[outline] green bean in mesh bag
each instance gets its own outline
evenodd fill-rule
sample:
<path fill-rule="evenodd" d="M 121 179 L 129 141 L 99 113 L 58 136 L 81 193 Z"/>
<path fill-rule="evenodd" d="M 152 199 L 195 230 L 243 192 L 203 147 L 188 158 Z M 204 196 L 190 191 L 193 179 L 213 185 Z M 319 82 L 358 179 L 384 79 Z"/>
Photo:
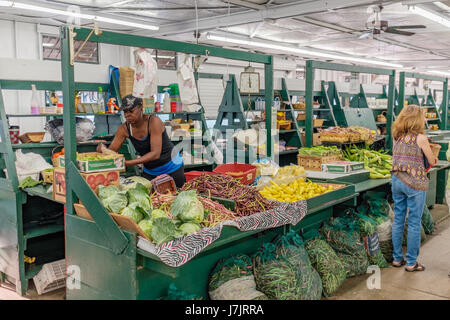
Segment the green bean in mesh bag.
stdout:
<path fill-rule="evenodd" d="M 425 206 L 422 217 L 422 224 L 425 234 L 431 234 L 434 232 L 435 224 L 432 216 L 427 206 Z"/>
<path fill-rule="evenodd" d="M 346 217 L 339 217 L 335 218 L 331 218 L 328 222 L 327 221 L 321 229 L 321 233 L 325 238 L 327 242 L 334 250 L 343 263 L 347 273 L 347 278 L 359 275 L 365 274 L 369 265 L 368 258 L 358 230 L 359 228 L 356 220 Z"/>
<path fill-rule="evenodd" d="M 293 232 L 290 232 L 284 236 L 279 237 L 274 243 L 265 243 L 254 256 L 254 273 L 257 289 L 265 294 L 270 300 L 317 300 L 321 299 L 322 293 L 322 284 L 320 276 L 312 266 L 302 240 L 299 235 Z"/>
<path fill-rule="evenodd" d="M 346 279 L 346 271 L 345 266 L 332 248 L 319 233 L 317 229 L 314 229 L 302 234 L 306 242 L 305 246 L 307 250 L 312 266 L 316 269 L 320 276 L 322 282 L 323 294 L 325 297 L 329 297 L 336 293 L 336 292 Z"/>
<path fill-rule="evenodd" d="M 385 268 L 390 267 L 384 256 L 381 250 L 378 237 L 377 230 L 377 226 L 376 221 L 367 216 L 360 214 L 355 213 L 355 217 L 357 218 L 360 232 L 362 238 L 365 243 L 366 251 L 370 265 L 376 265 L 381 268 Z"/>
<path fill-rule="evenodd" d="M 267 297 L 263 293 L 256 290 L 256 285 L 252 269 L 252 259 L 246 255 L 236 255 L 228 258 L 219 260 L 210 275 L 208 288 L 210 298 L 213 300 L 267 300 Z"/>

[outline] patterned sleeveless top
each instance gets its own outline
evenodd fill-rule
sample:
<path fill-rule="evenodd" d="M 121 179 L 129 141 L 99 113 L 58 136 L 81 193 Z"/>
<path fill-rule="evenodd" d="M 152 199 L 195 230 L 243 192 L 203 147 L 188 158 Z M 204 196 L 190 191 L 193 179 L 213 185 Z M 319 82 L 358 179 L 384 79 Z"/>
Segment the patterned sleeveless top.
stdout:
<path fill-rule="evenodd" d="M 429 180 L 426 173 L 424 163 L 424 155 L 422 150 L 417 143 L 417 135 L 407 135 L 394 142 L 393 150 L 392 167 L 391 173 L 400 179 L 408 187 L 415 190 L 426 191 L 428 190 Z"/>

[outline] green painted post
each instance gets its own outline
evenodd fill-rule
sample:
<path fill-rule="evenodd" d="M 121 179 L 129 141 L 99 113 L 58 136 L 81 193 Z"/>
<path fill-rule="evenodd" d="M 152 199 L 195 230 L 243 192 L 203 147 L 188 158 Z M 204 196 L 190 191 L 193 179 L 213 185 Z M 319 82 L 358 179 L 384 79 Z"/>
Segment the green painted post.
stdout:
<path fill-rule="evenodd" d="M 265 64 L 265 109 L 266 119 L 265 121 L 267 138 L 266 147 L 266 154 L 268 158 L 272 158 L 274 154 L 273 152 L 272 137 L 272 108 L 274 92 L 273 91 L 273 58 L 274 57 L 270 56 L 269 62 Z"/>
<path fill-rule="evenodd" d="M 447 130 L 448 126 L 448 105 L 449 101 L 448 92 L 448 78 L 444 81 L 443 90 L 443 99 L 440 109 L 441 107 L 442 112 L 441 127 L 442 130 Z"/>
<path fill-rule="evenodd" d="M 313 61 L 309 60 L 306 63 L 306 88 L 305 86 L 306 95 L 305 99 L 306 105 L 305 116 L 306 114 L 305 127 L 305 137 L 306 147 L 312 147 L 313 143 L 313 98 L 314 82 L 315 74 L 314 76 L 315 69 L 313 66 Z"/>
<path fill-rule="evenodd" d="M 392 128 L 393 119 L 395 103 L 395 80 L 396 72 L 394 69 L 389 77 L 388 98 L 387 122 L 386 127 L 386 147 L 388 150 L 392 150 L 393 143 L 391 130 Z"/>
<path fill-rule="evenodd" d="M 76 138 L 75 115 L 75 108 L 74 103 L 75 97 L 74 74 L 74 67 L 71 63 L 70 52 L 70 35 L 71 37 L 70 27 L 64 25 L 61 29 L 61 55 L 62 77 L 63 104 L 64 112 L 63 118 L 64 126 L 64 142 L 66 171 L 65 173 L 66 179 L 68 181 L 70 167 L 69 164 L 72 163 L 76 164 Z M 78 199 L 72 188 L 71 183 L 66 183 L 66 214 L 73 214 L 74 211 L 73 205 Z"/>
<path fill-rule="evenodd" d="M 395 110 L 395 114 L 398 115 L 403 108 L 404 107 L 405 95 L 405 72 L 401 72 L 400 75 L 399 82 L 399 86 L 398 103 L 397 110 Z"/>

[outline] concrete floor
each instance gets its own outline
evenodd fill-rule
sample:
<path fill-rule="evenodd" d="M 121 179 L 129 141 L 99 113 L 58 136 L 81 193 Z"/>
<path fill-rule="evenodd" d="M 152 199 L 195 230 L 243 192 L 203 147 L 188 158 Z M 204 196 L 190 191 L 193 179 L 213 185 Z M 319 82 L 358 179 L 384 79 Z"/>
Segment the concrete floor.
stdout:
<path fill-rule="evenodd" d="M 444 205 L 437 205 L 430 211 L 437 224 L 433 235 L 428 235 L 421 248 L 420 255 L 418 260 L 425 265 L 426 269 L 424 272 L 407 273 L 403 268 L 391 268 L 381 269 L 381 284 L 380 289 L 368 289 L 367 284 L 367 279 L 373 275 L 368 274 L 347 279 L 342 286 L 334 296 L 329 298 L 329 300 L 450 300 L 450 221 L 449 208 Z M 30 282 L 30 288 L 26 297 L 22 297 L 16 294 L 13 287 L 4 284 L 0 285 L 0 300 L 61 300 L 65 299 L 65 289 L 61 289 L 39 296 L 36 291 L 31 280 Z"/>

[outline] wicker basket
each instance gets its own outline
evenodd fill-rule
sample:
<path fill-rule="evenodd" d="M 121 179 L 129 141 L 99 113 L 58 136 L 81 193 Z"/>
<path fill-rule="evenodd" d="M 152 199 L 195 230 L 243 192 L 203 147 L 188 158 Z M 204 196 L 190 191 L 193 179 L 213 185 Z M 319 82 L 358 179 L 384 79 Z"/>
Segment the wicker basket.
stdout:
<path fill-rule="evenodd" d="M 59 168 L 60 167 L 60 163 L 59 161 L 60 157 L 55 157 L 57 158 L 52 158 L 52 163 L 55 168 Z"/>
<path fill-rule="evenodd" d="M 320 157 L 317 156 L 297 155 L 298 165 L 304 167 L 306 171 L 307 170 L 316 171 L 321 171 L 322 169 L 322 164 L 341 160 L 341 158 L 339 155 L 335 155 Z"/>
<path fill-rule="evenodd" d="M 319 127 L 323 126 L 324 122 L 325 119 L 314 119 L 313 122 L 313 127 Z"/>
<path fill-rule="evenodd" d="M 306 105 L 305 107 L 305 103 L 295 103 L 297 104 L 293 104 L 293 108 L 298 110 L 299 109 L 305 109 Z"/>
<path fill-rule="evenodd" d="M 321 135 L 321 142 L 331 142 L 344 143 L 349 142 L 349 135 L 347 134 L 337 134 L 335 133 L 331 134 L 331 133 L 329 134 L 325 132 L 322 132 Z"/>
<path fill-rule="evenodd" d="M 29 132 L 19 136 L 20 141 L 23 143 L 37 143 L 41 142 L 44 137 L 45 133 L 46 132 Z"/>
<path fill-rule="evenodd" d="M 277 129 L 280 130 L 290 130 L 291 128 L 291 122 L 282 124 L 281 125 L 278 121 L 277 124 Z"/>

